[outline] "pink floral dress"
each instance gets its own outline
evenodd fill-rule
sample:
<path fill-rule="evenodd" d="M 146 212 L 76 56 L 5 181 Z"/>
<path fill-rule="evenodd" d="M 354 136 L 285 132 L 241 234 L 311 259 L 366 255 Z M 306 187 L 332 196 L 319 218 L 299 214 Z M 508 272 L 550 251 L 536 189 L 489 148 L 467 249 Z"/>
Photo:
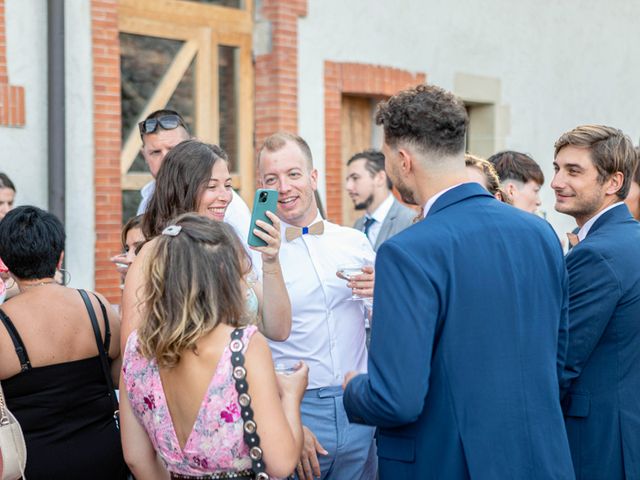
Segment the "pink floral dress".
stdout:
<path fill-rule="evenodd" d="M 248 449 L 243 439 L 243 427 L 237 393 L 232 375 L 231 354 L 228 344 L 222 355 L 199 410 L 193 429 L 186 442 L 184 449 L 180 448 L 164 394 L 156 360 L 148 360 L 138 352 L 138 340 L 137 331 L 133 331 L 128 339 L 123 360 L 123 374 L 129 400 L 135 415 L 144 427 L 156 451 L 166 464 L 169 471 L 180 474 L 195 476 L 223 472 L 232 472 L 251 469 L 251 462 Z M 243 333 L 244 353 L 252 336 L 258 328 L 252 325 L 245 328 Z"/>

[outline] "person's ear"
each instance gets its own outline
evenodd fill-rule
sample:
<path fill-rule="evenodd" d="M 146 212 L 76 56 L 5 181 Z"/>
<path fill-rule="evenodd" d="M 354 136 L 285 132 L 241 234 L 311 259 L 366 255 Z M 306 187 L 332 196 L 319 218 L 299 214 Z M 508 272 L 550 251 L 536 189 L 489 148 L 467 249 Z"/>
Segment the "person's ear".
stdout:
<path fill-rule="evenodd" d="M 309 176 L 313 190 L 317 190 L 317 184 L 318 172 L 316 168 L 312 169 Z"/>
<path fill-rule="evenodd" d="M 507 196 L 507 198 L 513 200 L 514 196 L 517 195 L 517 190 L 518 192 L 517 186 L 512 182 L 507 182 L 505 186 L 504 192 Z"/>
<path fill-rule="evenodd" d="M 611 195 L 615 195 L 622 188 L 624 181 L 624 175 L 621 171 L 617 171 L 611 175 L 607 181 L 608 185 L 606 189 L 606 194 Z"/>
<path fill-rule="evenodd" d="M 407 149 L 403 148 L 399 148 L 398 150 L 400 169 L 403 174 L 406 175 L 412 171 L 413 167 L 413 159 L 411 153 Z"/>

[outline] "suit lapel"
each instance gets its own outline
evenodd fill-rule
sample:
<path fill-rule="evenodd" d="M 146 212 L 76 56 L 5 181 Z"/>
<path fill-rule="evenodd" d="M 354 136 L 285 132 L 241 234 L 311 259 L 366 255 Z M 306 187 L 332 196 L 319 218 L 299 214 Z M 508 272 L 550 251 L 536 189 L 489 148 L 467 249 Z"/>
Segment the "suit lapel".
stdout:
<path fill-rule="evenodd" d="M 394 199 L 391 207 L 381 226 L 380 230 L 376 239 L 376 243 L 374 246 L 374 251 L 379 247 L 383 240 L 387 238 L 392 227 L 398 212 L 399 207 L 398 202 Z"/>

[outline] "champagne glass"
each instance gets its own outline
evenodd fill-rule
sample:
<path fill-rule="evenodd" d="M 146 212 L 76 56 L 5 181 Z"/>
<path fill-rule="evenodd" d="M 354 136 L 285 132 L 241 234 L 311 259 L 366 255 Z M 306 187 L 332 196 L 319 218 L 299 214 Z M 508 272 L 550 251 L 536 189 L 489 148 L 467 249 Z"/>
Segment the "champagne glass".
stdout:
<path fill-rule="evenodd" d="M 296 371 L 298 366 L 300 362 L 289 361 L 285 360 L 280 360 L 275 363 L 274 367 L 276 374 L 285 375 L 291 375 Z"/>
<path fill-rule="evenodd" d="M 359 264 L 340 264 L 337 271 L 340 276 L 348 281 L 350 281 L 355 277 L 364 273 L 362 267 L 365 265 Z M 352 292 L 350 299 L 359 301 L 363 299 Z"/>

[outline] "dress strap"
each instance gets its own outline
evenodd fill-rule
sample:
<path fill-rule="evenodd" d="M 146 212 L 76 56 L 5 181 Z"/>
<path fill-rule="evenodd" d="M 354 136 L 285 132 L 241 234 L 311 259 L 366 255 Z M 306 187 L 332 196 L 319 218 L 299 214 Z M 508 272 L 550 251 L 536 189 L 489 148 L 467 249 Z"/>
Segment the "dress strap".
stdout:
<path fill-rule="evenodd" d="M 25 372 L 31 370 L 31 364 L 24 344 L 18 332 L 13 323 L 0 307 L 0 319 L 7 330 L 12 341 L 21 366 L 21 372 Z"/>
<path fill-rule="evenodd" d="M 253 417 L 253 410 L 251 406 L 251 398 L 248 392 L 248 383 L 246 379 L 247 370 L 244 366 L 245 359 L 244 354 L 245 350 L 245 345 L 243 341 L 245 328 L 235 328 L 231 334 L 231 340 L 229 346 L 231 353 L 232 374 L 235 384 L 243 422 L 243 436 L 245 444 L 248 446 L 255 480 L 268 480 L 269 476 L 266 473 L 266 466 L 263 458 L 263 452 L 260 446 L 260 438 L 257 432 L 257 425 Z"/>
<path fill-rule="evenodd" d="M 104 349 L 108 352 L 109 350 L 111 335 L 110 329 L 107 312 L 105 306 L 98 296 L 93 292 L 91 292 L 98 302 L 99 303 L 103 318 L 105 327 L 105 332 Z"/>

